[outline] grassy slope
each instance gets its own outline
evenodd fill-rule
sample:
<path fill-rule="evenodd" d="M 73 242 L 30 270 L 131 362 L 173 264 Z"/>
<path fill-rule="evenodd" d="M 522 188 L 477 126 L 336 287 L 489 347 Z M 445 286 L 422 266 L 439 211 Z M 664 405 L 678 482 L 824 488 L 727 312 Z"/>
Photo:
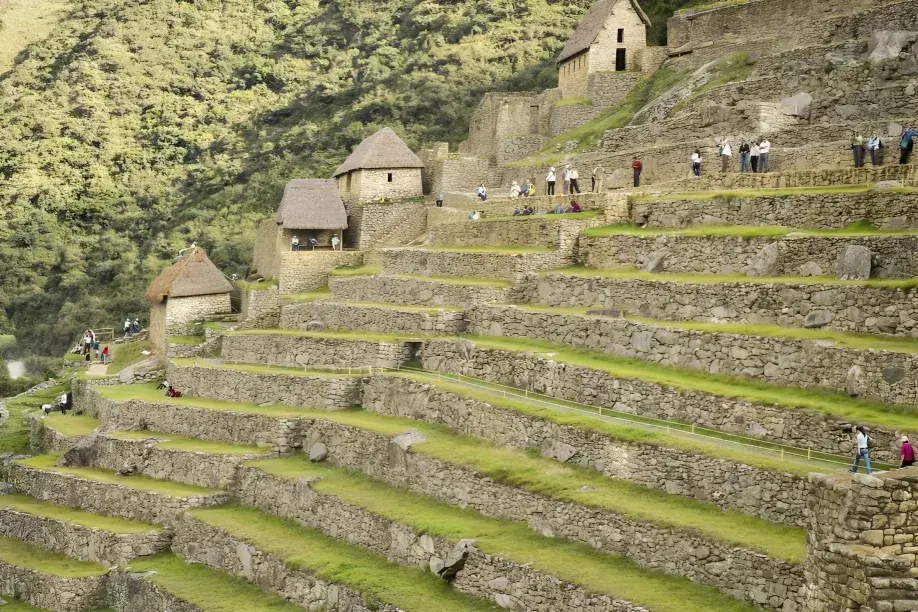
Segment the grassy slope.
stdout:
<path fill-rule="evenodd" d="M 31 569 L 35 571 L 65 578 L 83 578 L 101 575 L 107 571 L 101 565 L 72 559 L 61 554 L 49 551 L 13 538 L 0 538 L 0 560 L 14 565 Z"/>
<path fill-rule="evenodd" d="M 314 370 L 276 366 L 265 366 L 254 364 L 236 364 L 218 363 L 203 361 L 193 358 L 186 359 L 175 359 L 171 362 L 178 367 L 198 367 L 224 369 L 234 370 L 257 374 L 284 375 L 335 379 L 340 378 L 356 378 L 362 376 L 361 374 L 349 374 L 337 371 Z"/>
<path fill-rule="evenodd" d="M 267 451 L 255 445 L 237 445 L 208 441 L 195 438 L 147 430 L 114 432 L 111 436 L 126 440 L 145 440 L 153 438 L 163 440 L 153 445 L 156 449 L 199 452 L 204 453 L 226 455 L 244 455 L 261 454 Z"/>
<path fill-rule="evenodd" d="M 4 400 L 11 416 L 0 426 L 0 454 L 11 452 L 17 454 L 29 454 L 29 429 L 24 420 L 25 415 L 39 409 L 43 403 L 53 403 L 66 388 L 63 384 L 28 396 Z"/>
<path fill-rule="evenodd" d="M 101 421 L 92 417 L 84 415 L 79 416 L 71 414 L 64 415 L 60 413 L 53 413 L 42 417 L 42 424 L 67 437 L 75 437 L 88 435 L 94 430 L 101 425 Z"/>
<path fill-rule="evenodd" d="M 539 535 L 521 523 L 485 517 L 472 509 L 462 509 L 393 487 L 351 471 L 310 463 L 298 456 L 276 460 L 251 462 L 247 465 L 293 480 L 308 476 L 321 478 L 311 484 L 312 489 L 365 509 L 372 513 L 411 527 L 415 531 L 456 542 L 462 539 L 474 539 L 476 547 L 486 553 L 509 559 L 520 565 L 531 564 L 534 569 L 581 586 L 591 592 L 625 599 L 659 612 L 703 612 L 709 610 L 748 610 L 747 606 L 713 590 L 682 579 L 639 567 L 625 558 L 600 552 L 584 544 Z"/>
<path fill-rule="evenodd" d="M 289 412 L 303 417 L 334 422 L 392 437 L 409 429 L 422 430 L 430 441 L 412 448 L 450 463 L 456 463 L 485 474 L 499 482 L 527 489 L 537 494 L 597 507 L 671 526 L 695 529 L 710 536 L 766 552 L 780 558 L 801 562 L 803 554 L 803 531 L 795 528 L 778 526 L 737 512 L 725 512 L 715 506 L 652 490 L 624 481 L 607 478 L 593 471 L 555 462 L 517 450 L 491 446 L 469 438 L 453 435 L 444 428 L 425 423 L 360 411 L 325 412 L 305 409 L 297 410 L 287 408 Z M 173 398 L 169 403 L 224 410 L 243 409 L 258 413 L 262 407 L 198 398 Z M 113 394 L 103 387 L 102 392 L 111 399 L 141 399 L 153 389 L 152 385 L 129 385 Z"/>
<path fill-rule="evenodd" d="M 310 572 L 329 582 L 349 586 L 365 595 L 396 606 L 408 612 L 435 610 L 439 612 L 482 611 L 493 609 L 491 605 L 453 590 L 448 583 L 419 568 L 409 568 L 390 564 L 384 558 L 290 521 L 251 509 L 231 506 L 224 508 L 192 510 L 192 516 L 254 545 L 259 549 L 279 557 L 289 566 Z"/>
<path fill-rule="evenodd" d="M 0 497 L 0 508 L 9 508 L 13 510 L 96 529 L 122 534 L 130 534 L 147 533 L 161 531 L 162 527 L 150 525 L 137 521 L 103 516 L 38 500 L 31 497 L 19 495 L 5 495 Z"/>

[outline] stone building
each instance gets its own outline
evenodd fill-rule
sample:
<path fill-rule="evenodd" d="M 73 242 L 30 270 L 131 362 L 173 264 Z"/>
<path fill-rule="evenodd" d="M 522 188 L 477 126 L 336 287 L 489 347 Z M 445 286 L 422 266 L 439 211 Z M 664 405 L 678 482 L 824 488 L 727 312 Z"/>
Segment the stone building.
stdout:
<path fill-rule="evenodd" d="M 588 96 L 590 75 L 602 72 L 639 72 L 643 70 L 642 57 L 647 46 L 646 29 L 652 24 L 636 0 L 600 0 L 591 7 L 566 44 L 558 58 L 559 74 L 559 87 L 564 98 Z"/>
<path fill-rule="evenodd" d="M 233 288 L 231 284 L 200 248 L 193 247 L 180 256 L 175 263 L 165 270 L 151 283 L 145 294 L 146 299 L 152 303 L 150 322 L 150 339 L 157 346 L 164 349 L 166 345 L 169 327 L 188 323 L 210 315 L 231 313 L 231 295 Z"/>
<path fill-rule="evenodd" d="M 261 223 L 258 229 L 254 261 L 254 267 L 259 275 L 278 279 L 284 254 L 292 251 L 292 239 L 295 235 L 299 240 L 301 252 L 307 251 L 309 239 L 315 237 L 321 250 L 330 250 L 332 236 L 344 239 L 343 232 L 348 226 L 347 212 L 334 179 L 294 179 L 287 184 L 276 216 Z"/>
<path fill-rule="evenodd" d="M 333 174 L 342 197 L 349 204 L 413 198 L 423 196 L 422 177 L 423 162 L 390 128 L 384 128 L 364 140 Z"/>

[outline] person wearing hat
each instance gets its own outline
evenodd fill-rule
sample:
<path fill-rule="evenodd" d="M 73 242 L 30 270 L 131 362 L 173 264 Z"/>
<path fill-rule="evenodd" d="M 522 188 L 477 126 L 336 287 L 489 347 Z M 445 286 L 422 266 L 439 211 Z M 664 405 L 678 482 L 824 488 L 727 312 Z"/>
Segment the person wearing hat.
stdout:
<path fill-rule="evenodd" d="M 902 442 L 900 447 L 901 465 L 902 468 L 912 466 L 915 462 L 915 451 L 906 435 L 902 435 L 901 440 Z"/>

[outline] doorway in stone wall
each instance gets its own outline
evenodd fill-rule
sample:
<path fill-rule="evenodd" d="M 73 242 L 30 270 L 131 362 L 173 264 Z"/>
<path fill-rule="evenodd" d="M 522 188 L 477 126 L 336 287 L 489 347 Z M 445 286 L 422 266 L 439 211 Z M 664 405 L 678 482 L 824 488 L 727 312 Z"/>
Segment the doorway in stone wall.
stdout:
<path fill-rule="evenodd" d="M 616 71 L 626 71 L 626 49 L 616 49 Z"/>
<path fill-rule="evenodd" d="M 540 108 L 539 105 L 530 105 L 529 120 L 530 128 L 530 134 L 539 134 L 539 112 Z"/>

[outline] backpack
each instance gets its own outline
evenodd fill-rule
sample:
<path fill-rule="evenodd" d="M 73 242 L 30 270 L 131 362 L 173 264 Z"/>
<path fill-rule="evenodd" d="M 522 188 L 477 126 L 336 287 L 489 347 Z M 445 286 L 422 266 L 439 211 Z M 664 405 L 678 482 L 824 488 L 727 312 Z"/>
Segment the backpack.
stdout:
<path fill-rule="evenodd" d="M 871 436 L 867 436 L 867 446 L 868 450 L 872 450 L 875 448 L 875 444 L 874 440 Z"/>

